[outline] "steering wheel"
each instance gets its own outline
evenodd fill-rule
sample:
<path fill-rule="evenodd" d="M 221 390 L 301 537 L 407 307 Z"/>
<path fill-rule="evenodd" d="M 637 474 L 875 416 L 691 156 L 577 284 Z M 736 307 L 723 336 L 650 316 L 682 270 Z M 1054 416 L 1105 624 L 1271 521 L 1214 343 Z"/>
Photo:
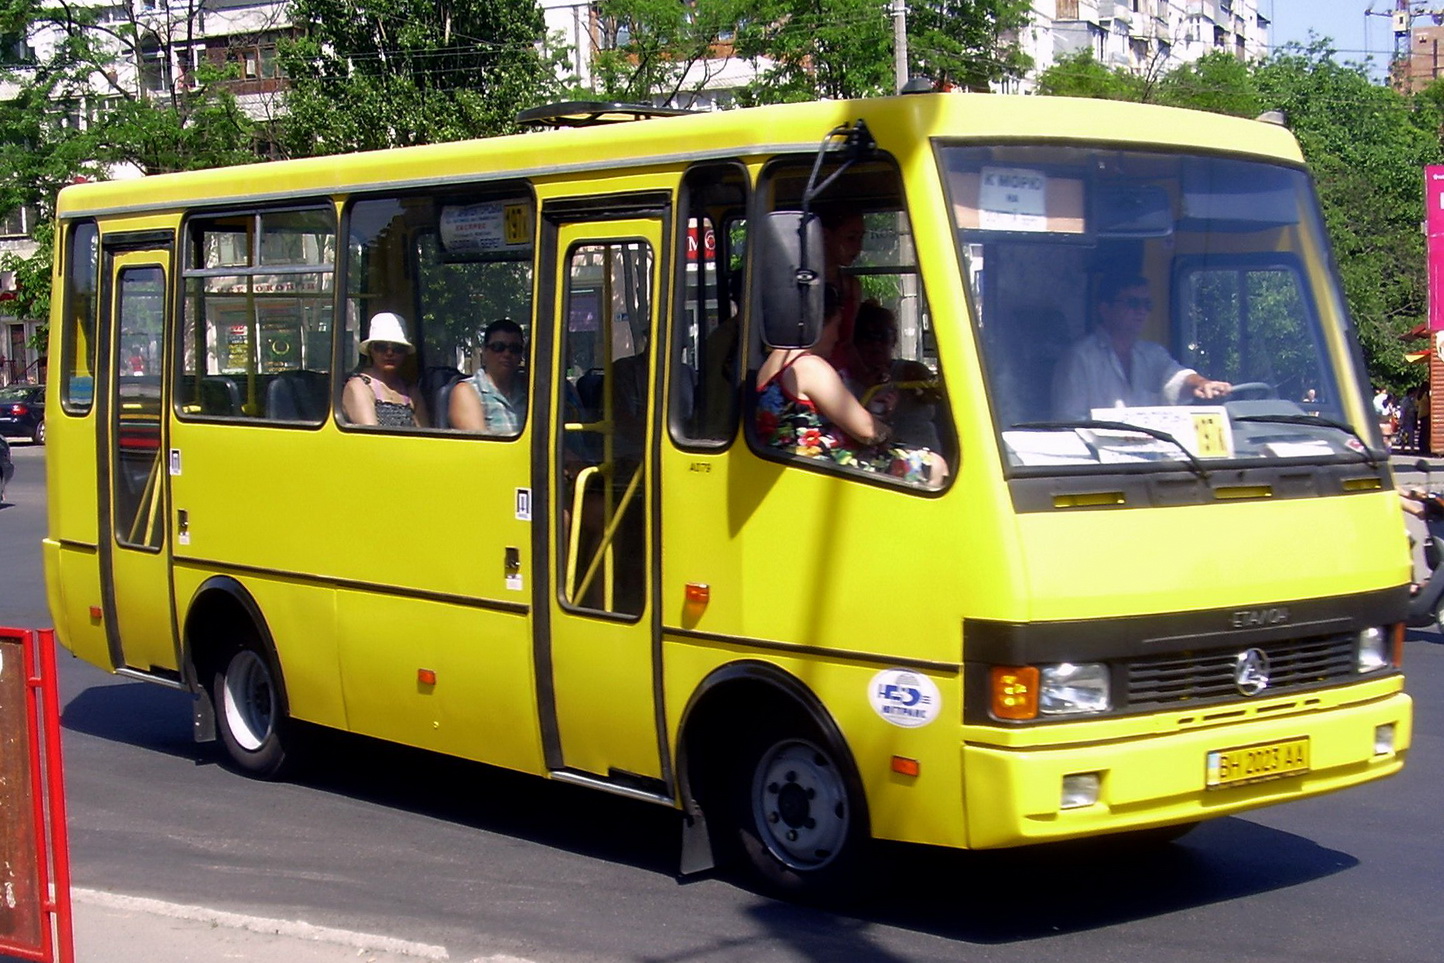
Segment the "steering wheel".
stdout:
<path fill-rule="evenodd" d="M 904 381 L 888 381 L 869 387 L 860 398 L 860 402 L 865 408 L 877 394 L 888 389 L 896 389 L 901 392 L 910 391 L 925 391 L 940 392 L 942 384 L 940 380 L 932 380 Z"/>
<path fill-rule="evenodd" d="M 1252 381 L 1233 384 L 1230 391 L 1225 397 L 1230 400 L 1239 400 L 1251 397 L 1262 399 L 1278 397 L 1275 386 L 1267 382 L 1259 381 Z"/>

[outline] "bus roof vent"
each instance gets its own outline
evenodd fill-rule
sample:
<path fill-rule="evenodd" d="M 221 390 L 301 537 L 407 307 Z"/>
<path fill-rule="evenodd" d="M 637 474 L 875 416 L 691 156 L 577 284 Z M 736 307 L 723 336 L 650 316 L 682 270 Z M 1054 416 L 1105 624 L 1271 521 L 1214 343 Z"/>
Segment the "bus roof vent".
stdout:
<path fill-rule="evenodd" d="M 593 101 L 566 101 L 527 109 L 517 113 L 517 122 L 523 126 L 549 128 L 584 127 L 654 118 L 693 114 L 691 110 L 648 105 Z"/>

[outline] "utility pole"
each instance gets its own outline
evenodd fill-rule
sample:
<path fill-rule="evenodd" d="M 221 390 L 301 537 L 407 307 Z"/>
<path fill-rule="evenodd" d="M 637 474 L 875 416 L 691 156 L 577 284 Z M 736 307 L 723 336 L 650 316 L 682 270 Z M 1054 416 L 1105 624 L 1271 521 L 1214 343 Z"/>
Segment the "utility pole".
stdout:
<path fill-rule="evenodd" d="M 906 33 L 906 21 L 907 13 L 906 0 L 893 0 L 891 11 L 893 22 L 895 62 L 895 92 L 900 93 L 909 79 L 907 38 Z"/>

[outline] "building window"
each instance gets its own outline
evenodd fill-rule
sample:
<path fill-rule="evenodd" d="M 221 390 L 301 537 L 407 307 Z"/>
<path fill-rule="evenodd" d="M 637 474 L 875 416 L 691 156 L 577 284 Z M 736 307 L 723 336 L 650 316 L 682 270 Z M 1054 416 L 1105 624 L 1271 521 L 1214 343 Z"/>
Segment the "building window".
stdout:
<path fill-rule="evenodd" d="M 143 92 L 160 93 L 169 91 L 172 86 L 172 71 L 168 52 L 154 37 L 143 40 L 140 52 L 140 85 Z"/>
<path fill-rule="evenodd" d="M 0 222 L 0 236 L 11 237 L 29 236 L 35 220 L 35 211 L 28 206 L 23 206 L 10 211 Z"/>

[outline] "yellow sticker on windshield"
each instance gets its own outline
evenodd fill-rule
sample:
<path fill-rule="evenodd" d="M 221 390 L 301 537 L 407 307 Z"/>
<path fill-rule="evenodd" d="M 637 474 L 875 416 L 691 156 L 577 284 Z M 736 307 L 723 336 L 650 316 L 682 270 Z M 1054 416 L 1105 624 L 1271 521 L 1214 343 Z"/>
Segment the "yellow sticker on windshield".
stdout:
<path fill-rule="evenodd" d="M 1200 457 L 1227 457 L 1231 455 L 1231 435 L 1225 415 L 1221 412 L 1194 412 L 1192 417 L 1196 440 L 1195 453 Z"/>

